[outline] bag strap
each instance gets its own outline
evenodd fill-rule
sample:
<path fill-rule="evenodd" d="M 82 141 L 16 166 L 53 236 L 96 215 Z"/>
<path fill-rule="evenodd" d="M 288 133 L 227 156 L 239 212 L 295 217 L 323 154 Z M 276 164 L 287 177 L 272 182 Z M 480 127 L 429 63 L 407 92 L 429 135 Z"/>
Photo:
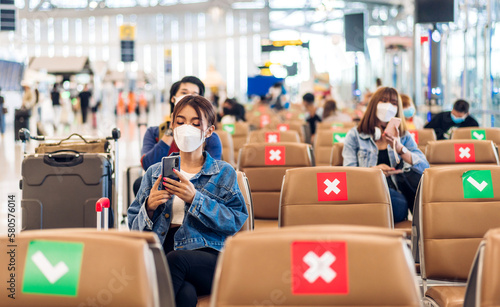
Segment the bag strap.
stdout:
<path fill-rule="evenodd" d="M 68 138 L 63 139 L 54 145 L 60 145 L 65 141 L 67 141 L 74 136 L 76 136 L 83 140 L 86 144 L 99 143 L 99 140 L 87 140 L 81 135 L 77 133 L 74 133 L 67 137 Z"/>

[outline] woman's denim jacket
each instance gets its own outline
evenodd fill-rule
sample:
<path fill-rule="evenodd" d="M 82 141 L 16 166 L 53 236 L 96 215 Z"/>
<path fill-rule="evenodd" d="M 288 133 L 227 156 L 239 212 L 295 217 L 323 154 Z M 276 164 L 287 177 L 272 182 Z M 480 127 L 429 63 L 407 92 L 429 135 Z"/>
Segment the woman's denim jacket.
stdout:
<path fill-rule="evenodd" d="M 349 166 L 372 167 L 377 165 L 378 159 L 378 151 L 379 151 L 375 142 L 370 134 L 359 133 L 356 127 L 348 132 L 344 141 L 344 148 L 342 153 L 344 166 Z M 424 170 L 430 166 L 424 155 L 419 149 L 417 145 L 409 133 L 407 131 L 404 136 L 401 137 L 401 142 L 408 150 L 411 153 L 413 165 L 411 165 L 405 162 L 403 169 L 407 169 L 411 167 L 423 173 Z M 397 154 L 390 143 L 387 148 L 391 167 L 395 168 L 397 164 L 395 158 L 395 154 Z"/>
<path fill-rule="evenodd" d="M 224 244 L 225 239 L 239 231 L 248 217 L 246 205 L 242 194 L 238 186 L 236 173 L 231 165 L 223 161 L 215 160 L 206 152 L 204 151 L 205 161 L 201 171 L 190 179 L 196 189 L 196 193 L 192 203 L 185 205 L 185 214 L 183 222 L 174 237 L 174 250 L 190 250 L 209 247 L 220 251 Z M 145 205 L 151 189 L 161 172 L 161 161 L 149 167 L 141 182 L 141 186 L 136 198 L 128 210 L 128 222 L 130 230 L 153 231 L 159 236 L 162 245 L 170 226 L 172 211 L 173 197 L 156 209 L 151 220 L 149 219 Z"/>

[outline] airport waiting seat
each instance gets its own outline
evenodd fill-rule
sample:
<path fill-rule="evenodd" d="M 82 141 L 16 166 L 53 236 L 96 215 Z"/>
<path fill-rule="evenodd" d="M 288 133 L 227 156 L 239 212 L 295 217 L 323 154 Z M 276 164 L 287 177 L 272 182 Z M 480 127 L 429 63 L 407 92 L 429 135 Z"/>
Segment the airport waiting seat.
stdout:
<path fill-rule="evenodd" d="M 252 130 L 267 129 L 276 129 L 276 127 L 281 121 L 279 117 L 274 113 L 272 111 L 270 112 L 263 113 L 259 112 L 254 112 L 254 115 L 248 118 L 247 121 L 252 128 Z"/>
<path fill-rule="evenodd" d="M 352 225 L 375 226 L 389 228 L 393 228 L 393 219 L 391 201 L 386 179 L 380 169 L 357 167 L 338 167 L 318 166 L 316 167 L 297 168 L 287 170 L 284 177 L 281 193 L 279 223 L 279 227 L 325 224 L 347 224 Z"/>
<path fill-rule="evenodd" d="M 245 122 L 237 122 L 233 124 L 228 124 L 222 125 L 222 130 L 226 131 L 232 136 L 232 140 L 234 152 L 234 158 L 236 161 L 240 150 L 247 141 L 248 136 L 250 131 L 249 124 Z"/>
<path fill-rule="evenodd" d="M 500 289 L 500 264 L 499 260 L 500 246 L 500 228 L 488 230 L 482 242 L 481 242 L 475 257 L 473 265 L 468 278 L 464 302 L 464 307 L 485 307 L 500 306 L 500 292 L 497 290 Z"/>
<path fill-rule="evenodd" d="M 432 141 L 427 144 L 426 151 L 426 157 L 431 167 L 451 165 L 475 165 L 479 164 L 490 165 L 499 165 L 499 160 L 495 145 L 492 141 L 468 140 L 456 140 L 446 140 Z"/>
<path fill-rule="evenodd" d="M 327 166 L 332 165 L 332 149 L 336 143 L 343 143 L 346 136 L 349 130 L 345 129 L 339 129 L 337 130 L 317 130 L 315 137 L 314 144 L 314 149 L 316 165 L 321 166 Z"/>
<path fill-rule="evenodd" d="M 252 231 L 254 228 L 253 204 L 252 200 L 250 187 L 248 179 L 244 173 L 240 171 L 237 171 L 237 177 L 239 189 L 240 189 L 244 197 L 248 213 L 248 218 L 244 225 L 243 226 L 240 231 Z"/>
<path fill-rule="evenodd" d="M 493 128 L 471 127 L 467 127 L 463 128 L 458 128 L 454 130 L 452 134 L 451 139 L 455 140 L 456 139 L 464 139 L 485 140 L 489 140 L 493 141 L 496 145 L 500 145 L 500 128 Z"/>
<path fill-rule="evenodd" d="M 233 166 L 235 168 L 236 164 L 234 157 L 234 150 L 233 141 L 232 137 L 230 133 L 224 130 L 216 130 L 215 132 L 219 137 L 221 141 L 222 147 L 222 160 L 227 162 Z"/>
<path fill-rule="evenodd" d="M 36 306 L 76 306 L 95 303 L 100 305 L 113 306 L 174 306 L 174 298 L 168 265 L 160 243 L 156 235 L 150 232 L 120 232 L 113 230 L 102 232 L 91 229 L 51 229 L 26 231 L 16 235 L 16 299 L 9 300 L 8 305 L 25 307 Z M 8 254 L 0 253 L 0 260 L 5 263 L 9 263 Z M 3 302 L 9 293 L 5 287 L 0 290 Z M 4 246 L 9 245 L 7 236 L 1 236 L 0 243 Z M 6 266 L 1 278 L 6 278 L 9 274 Z"/>
<path fill-rule="evenodd" d="M 430 141 L 436 141 L 437 139 L 434 129 L 428 128 L 423 128 L 425 129 L 408 130 L 408 131 L 415 141 L 420 150 L 425 154 L 425 150 L 427 145 Z"/>
<path fill-rule="evenodd" d="M 248 218 L 247 220 L 239 232 L 253 231 L 254 227 L 253 208 L 248 179 L 244 173 L 240 171 L 237 171 L 237 175 L 238 185 L 244 196 L 247 208 L 248 214 Z M 198 297 L 197 307 L 206 307 L 210 306 L 210 295 Z"/>
<path fill-rule="evenodd" d="M 357 123 L 353 121 L 354 122 L 321 122 L 317 123 L 317 130 L 345 130 L 345 129 L 349 130 L 352 128 L 357 126 Z"/>
<path fill-rule="evenodd" d="M 290 130 L 286 131 L 273 130 L 261 129 L 262 130 L 251 131 L 248 137 L 247 143 L 278 143 L 283 142 L 300 143 L 300 138 L 298 132 Z"/>
<path fill-rule="evenodd" d="M 331 160 L 330 165 L 335 166 L 343 166 L 343 157 L 342 152 L 343 154 L 344 143 L 335 143 L 332 149 L 331 154 Z"/>
<path fill-rule="evenodd" d="M 316 226 L 299 226 L 257 231 L 250 233 L 240 233 L 226 241 L 224 253 L 220 255 L 214 278 L 213 292 L 211 303 L 211 307 L 264 306 L 281 306 L 285 307 L 312 306 L 421 306 L 421 296 L 418 288 L 410 254 L 404 237 L 397 231 L 375 227 L 367 227 L 339 225 L 318 225 Z"/>
<path fill-rule="evenodd" d="M 306 124 L 304 121 L 300 120 L 285 120 L 285 121 L 276 125 L 276 130 L 283 131 L 295 131 L 299 134 L 300 142 L 304 143 L 306 139 L 306 133 L 305 128 Z"/>
<path fill-rule="evenodd" d="M 263 227 L 278 227 L 278 222 L 279 200 L 283 177 L 287 169 L 301 167 L 314 166 L 312 155 L 312 149 L 309 144 L 301 143 L 279 143 L 275 144 L 263 143 L 252 143 L 246 145 L 241 149 L 238 162 L 238 170 L 243 171 L 249 179 L 254 210 L 254 224 L 256 229 Z"/>
<path fill-rule="evenodd" d="M 493 192 L 500 189 L 500 166 L 476 165 L 458 166 L 438 167 L 426 169 L 423 174 L 419 193 L 417 197 L 418 205 L 414 214 L 414 230 L 413 237 L 416 236 L 417 242 L 413 242 L 413 248 L 418 248 L 421 274 L 423 282 L 425 295 L 424 302 L 428 303 L 433 306 L 458 306 L 463 304 L 465 289 L 465 284 L 478 246 L 486 232 L 491 229 L 500 227 L 500 194 Z M 453 281 L 444 285 L 427 286 L 432 280 Z"/>

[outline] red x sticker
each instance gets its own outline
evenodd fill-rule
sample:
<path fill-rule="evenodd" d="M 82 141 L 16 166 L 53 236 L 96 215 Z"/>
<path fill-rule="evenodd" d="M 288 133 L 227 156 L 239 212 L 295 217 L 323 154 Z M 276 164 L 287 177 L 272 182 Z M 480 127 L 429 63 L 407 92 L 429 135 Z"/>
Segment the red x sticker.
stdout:
<path fill-rule="evenodd" d="M 260 117 L 260 127 L 262 128 L 266 126 L 270 123 L 270 116 L 267 114 L 262 114 Z"/>
<path fill-rule="evenodd" d="M 347 172 L 334 172 L 330 173 L 317 173 L 317 185 L 318 201 L 341 201 L 348 200 L 346 173 Z"/>
<path fill-rule="evenodd" d="M 277 132 L 266 132 L 265 134 L 265 138 L 267 143 L 276 143 L 280 142 L 280 134 Z"/>
<path fill-rule="evenodd" d="M 408 130 L 408 131 L 410 135 L 414 140 L 416 144 L 419 144 L 418 131 L 416 130 Z"/>
<path fill-rule="evenodd" d="M 285 151 L 285 146 L 266 146 L 265 149 L 265 165 L 285 165 L 286 152 Z"/>
<path fill-rule="evenodd" d="M 470 143 L 464 143 L 460 144 L 454 144 L 455 154 L 455 162 L 458 163 L 474 163 L 475 161 L 475 153 L 474 144 Z"/>
<path fill-rule="evenodd" d="M 277 127 L 278 130 L 281 131 L 288 131 L 289 129 L 289 124 L 278 124 Z"/>
<path fill-rule="evenodd" d="M 291 249 L 292 275 L 292 294 L 298 295 L 341 294 L 349 294 L 349 283 L 346 242 L 340 241 L 322 241 L 297 241 L 292 243 Z"/>

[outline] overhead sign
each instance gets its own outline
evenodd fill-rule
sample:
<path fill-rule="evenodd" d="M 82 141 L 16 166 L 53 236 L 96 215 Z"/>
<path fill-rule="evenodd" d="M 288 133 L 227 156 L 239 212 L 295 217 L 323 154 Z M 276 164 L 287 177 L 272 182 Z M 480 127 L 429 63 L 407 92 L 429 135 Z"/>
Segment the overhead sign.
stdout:
<path fill-rule="evenodd" d="M 134 62 L 135 44 L 135 25 L 125 24 L 120 26 L 121 53 L 121 62 Z"/>
<path fill-rule="evenodd" d="M 134 25 L 126 24 L 120 26 L 120 40 L 124 41 L 128 41 L 135 40 L 135 27 Z"/>

